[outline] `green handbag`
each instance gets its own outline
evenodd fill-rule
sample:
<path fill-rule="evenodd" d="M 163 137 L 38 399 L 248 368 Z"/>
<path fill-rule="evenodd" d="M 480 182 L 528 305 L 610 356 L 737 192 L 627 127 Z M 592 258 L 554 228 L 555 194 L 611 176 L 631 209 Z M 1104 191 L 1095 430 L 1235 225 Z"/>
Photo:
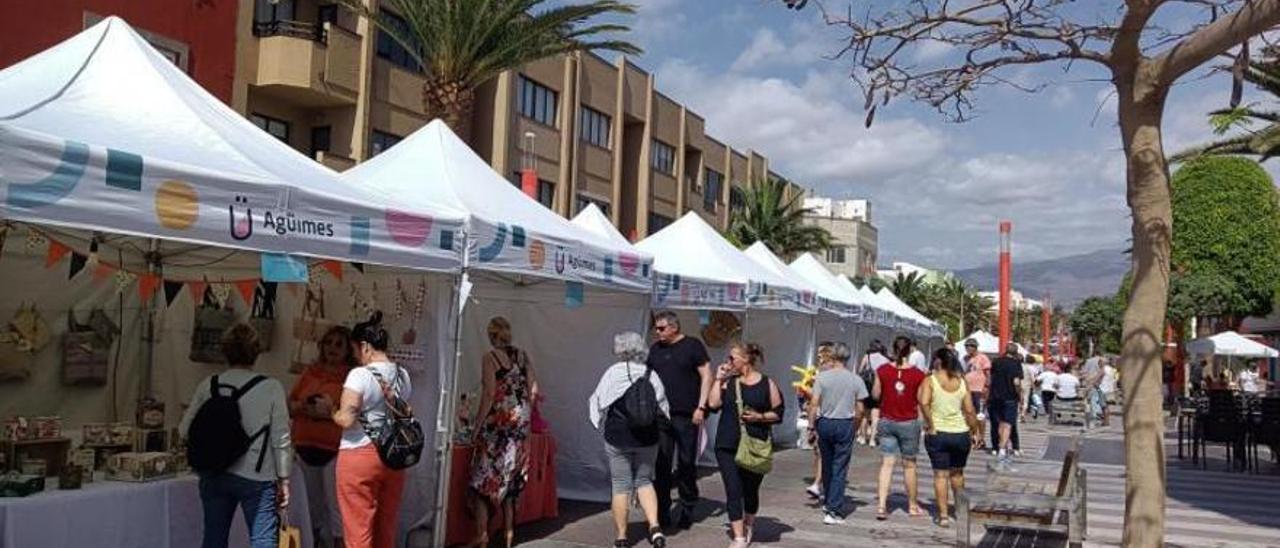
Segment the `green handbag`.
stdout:
<path fill-rule="evenodd" d="M 735 457 L 735 461 L 738 466 L 749 471 L 763 475 L 771 472 L 773 459 L 773 448 L 770 434 L 769 439 L 762 440 L 749 436 L 742 416 L 743 412 L 743 403 L 740 386 L 741 380 L 735 378 L 735 397 L 740 427 L 740 438 Z"/>

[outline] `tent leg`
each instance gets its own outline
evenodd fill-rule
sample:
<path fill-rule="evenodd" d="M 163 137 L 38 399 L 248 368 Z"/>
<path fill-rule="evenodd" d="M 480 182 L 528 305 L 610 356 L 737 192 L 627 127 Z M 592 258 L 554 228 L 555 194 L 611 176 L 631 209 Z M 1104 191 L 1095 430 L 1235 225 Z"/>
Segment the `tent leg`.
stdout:
<path fill-rule="evenodd" d="M 451 328 L 454 354 L 447 383 L 442 391 L 437 420 L 437 436 L 444 435 L 436 440 L 437 463 L 435 505 L 432 520 L 432 546 L 446 546 L 448 500 L 452 462 L 452 454 L 457 396 L 458 378 L 462 354 L 461 341 L 462 316 L 464 308 L 462 303 L 461 288 L 463 278 L 466 274 L 465 264 L 463 269 L 453 280 L 453 306 L 449 309 L 453 319 Z"/>

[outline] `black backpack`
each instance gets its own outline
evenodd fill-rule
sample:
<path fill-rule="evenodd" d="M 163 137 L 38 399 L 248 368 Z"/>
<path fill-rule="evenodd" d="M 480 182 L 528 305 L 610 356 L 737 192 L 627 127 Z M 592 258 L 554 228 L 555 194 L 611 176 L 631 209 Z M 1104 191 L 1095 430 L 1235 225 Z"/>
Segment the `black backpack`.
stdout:
<path fill-rule="evenodd" d="M 414 416 L 411 408 L 373 367 L 367 368 L 378 382 L 382 391 L 386 408 L 386 416 L 382 424 L 377 426 L 371 426 L 362 415 L 359 420 L 378 451 L 381 460 L 388 468 L 399 470 L 411 467 L 419 462 L 425 443 L 425 437 L 420 423 Z M 398 380 L 399 372 L 398 366 L 396 373 Z"/>
<path fill-rule="evenodd" d="M 641 430 L 653 427 L 657 424 L 659 413 L 659 407 L 655 390 L 649 379 L 653 369 L 647 367 L 644 375 L 638 381 L 630 379 L 630 365 L 627 365 L 628 380 L 632 383 L 621 398 L 622 410 L 627 420 L 628 427 L 633 430 Z"/>
<path fill-rule="evenodd" d="M 241 411 L 238 403 L 239 399 L 268 377 L 257 375 L 239 388 L 220 384 L 219 377 L 215 375 L 210 382 L 211 396 L 195 414 L 187 433 L 187 456 L 190 467 L 198 472 L 219 473 L 228 469 L 244 456 L 255 439 L 262 437 L 263 448 L 256 465 L 256 470 L 261 470 L 267 451 L 267 435 L 270 424 L 266 425 L 252 435 L 245 432 L 241 420 Z M 222 388 L 232 389 L 229 395 L 223 394 Z"/>

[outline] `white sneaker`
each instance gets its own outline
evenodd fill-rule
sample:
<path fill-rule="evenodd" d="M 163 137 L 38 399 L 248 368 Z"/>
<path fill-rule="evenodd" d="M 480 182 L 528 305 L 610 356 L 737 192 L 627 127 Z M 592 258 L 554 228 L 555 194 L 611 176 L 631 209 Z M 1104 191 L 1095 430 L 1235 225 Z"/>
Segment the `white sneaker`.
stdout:
<path fill-rule="evenodd" d="M 806 493 L 811 497 L 815 499 L 821 499 L 821 492 L 819 488 L 815 485 L 811 485 L 806 488 Z"/>
<path fill-rule="evenodd" d="M 826 525 L 842 525 L 846 523 L 845 519 L 829 513 L 824 513 L 823 523 Z"/>

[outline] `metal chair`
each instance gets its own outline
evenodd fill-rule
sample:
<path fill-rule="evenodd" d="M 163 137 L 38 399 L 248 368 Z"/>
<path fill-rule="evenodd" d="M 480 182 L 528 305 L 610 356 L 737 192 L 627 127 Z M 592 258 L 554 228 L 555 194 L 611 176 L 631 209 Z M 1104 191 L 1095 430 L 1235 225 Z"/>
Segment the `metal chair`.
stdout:
<path fill-rule="evenodd" d="M 1208 412 L 1197 418 L 1196 425 L 1196 442 L 1205 457 L 1201 464 L 1202 468 L 1207 468 L 1207 452 L 1208 444 L 1219 443 L 1224 445 L 1229 469 L 1234 469 L 1237 460 L 1243 460 L 1246 470 L 1248 466 L 1248 453 L 1245 449 L 1248 436 L 1248 428 L 1244 415 L 1244 408 L 1233 392 L 1219 390 L 1208 392 Z"/>

